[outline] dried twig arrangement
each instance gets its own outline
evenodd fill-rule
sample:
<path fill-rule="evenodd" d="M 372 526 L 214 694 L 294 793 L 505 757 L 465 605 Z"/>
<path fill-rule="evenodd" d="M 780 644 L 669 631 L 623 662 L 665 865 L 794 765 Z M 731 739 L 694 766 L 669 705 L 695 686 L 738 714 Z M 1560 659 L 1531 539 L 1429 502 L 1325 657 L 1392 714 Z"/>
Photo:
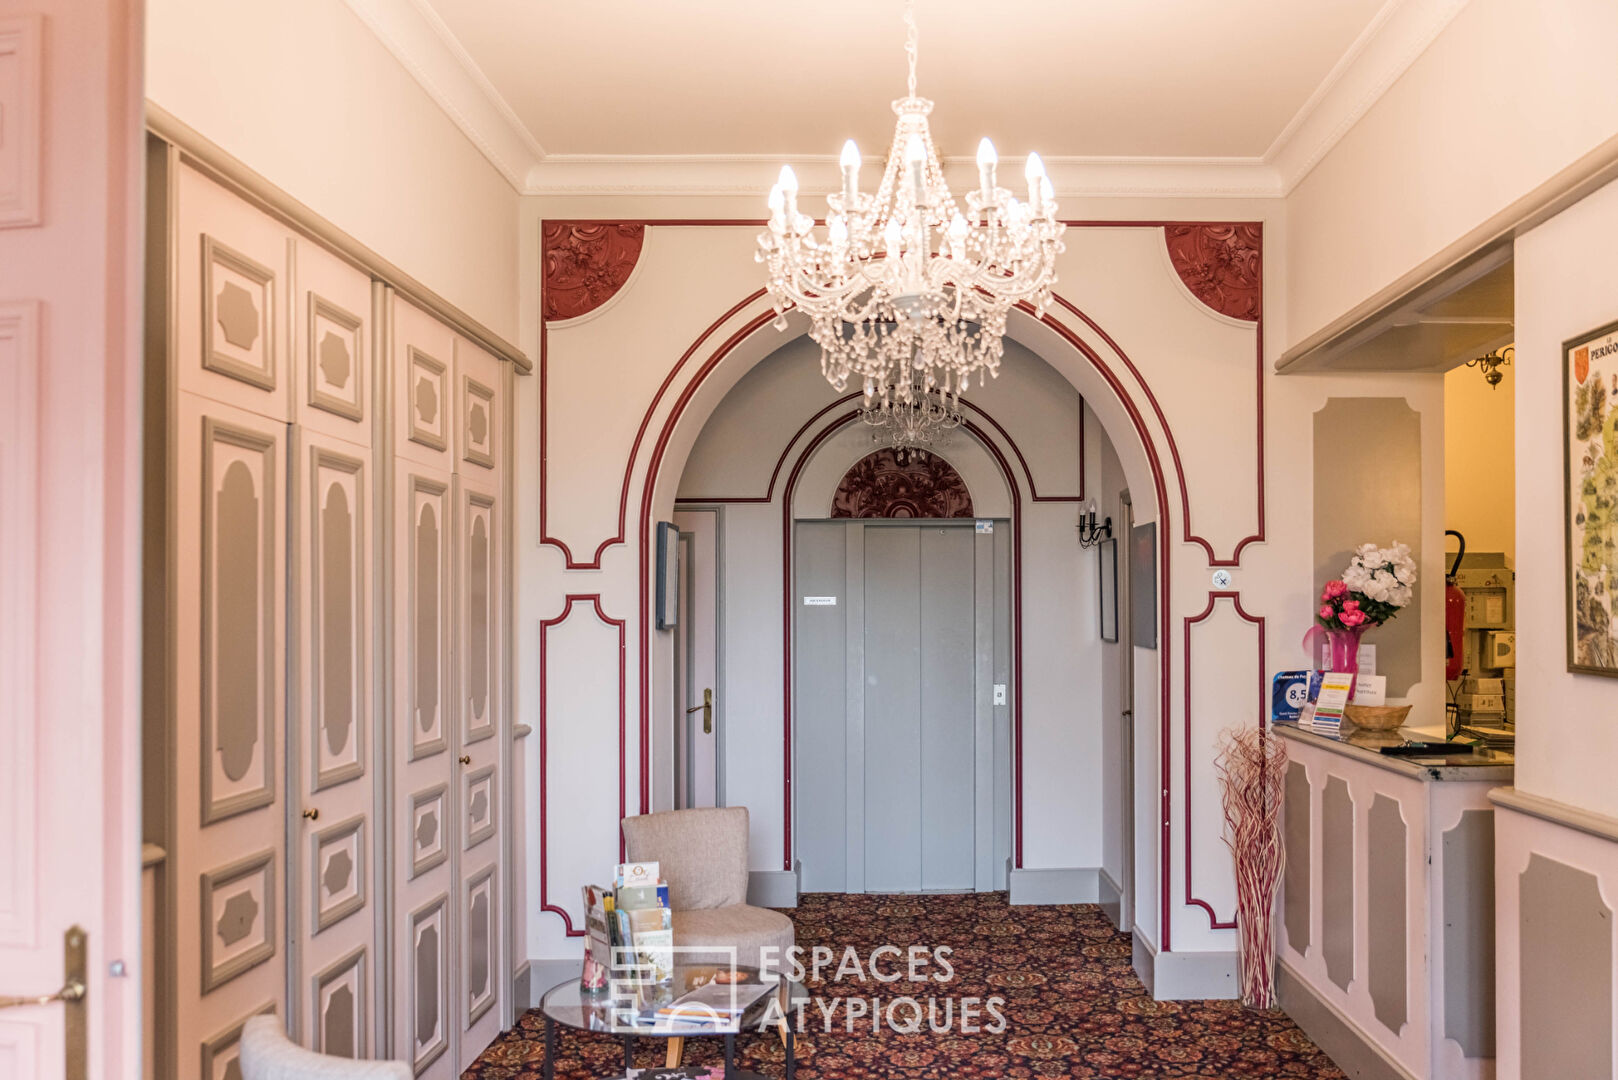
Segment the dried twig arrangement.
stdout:
<path fill-rule="evenodd" d="M 1274 971 L 1274 921 L 1275 899 L 1285 861 L 1280 822 L 1286 754 L 1284 741 L 1257 725 L 1224 730 L 1219 739 L 1215 766 L 1221 780 L 1226 828 L 1225 839 L 1234 856 L 1237 891 L 1237 918 L 1240 997 L 1244 1005 L 1253 1008 L 1272 1008 L 1276 1005 Z"/>

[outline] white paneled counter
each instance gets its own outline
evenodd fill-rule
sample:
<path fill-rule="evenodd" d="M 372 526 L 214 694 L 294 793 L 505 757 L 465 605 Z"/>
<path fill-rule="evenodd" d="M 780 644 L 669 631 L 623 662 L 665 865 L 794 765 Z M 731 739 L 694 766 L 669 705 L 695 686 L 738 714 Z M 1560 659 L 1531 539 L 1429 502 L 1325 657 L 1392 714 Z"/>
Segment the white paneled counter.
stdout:
<path fill-rule="evenodd" d="M 1496 752 L 1414 757 L 1383 755 L 1378 746 L 1423 737 L 1416 733 L 1325 732 L 1279 723 L 1272 728 L 1288 741 L 1283 820 L 1286 856 L 1280 907 L 1278 982 L 1283 1007 L 1351 1076 L 1480 1080 L 1495 1076 L 1494 911 L 1494 818 L 1488 791 L 1513 783 L 1512 757 Z"/>

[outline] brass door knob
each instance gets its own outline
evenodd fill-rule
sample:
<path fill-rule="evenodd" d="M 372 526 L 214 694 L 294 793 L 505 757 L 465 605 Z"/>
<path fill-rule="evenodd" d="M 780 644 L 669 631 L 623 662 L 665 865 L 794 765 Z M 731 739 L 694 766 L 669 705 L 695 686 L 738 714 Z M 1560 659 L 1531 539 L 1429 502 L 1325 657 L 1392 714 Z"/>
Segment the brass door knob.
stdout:
<path fill-rule="evenodd" d="M 313 821 L 318 820 L 319 816 L 319 809 L 311 807 L 302 811 L 302 817 L 308 820 Z"/>
<path fill-rule="evenodd" d="M 469 755 L 463 755 L 458 758 L 459 763 L 464 766 L 471 764 L 471 759 Z"/>

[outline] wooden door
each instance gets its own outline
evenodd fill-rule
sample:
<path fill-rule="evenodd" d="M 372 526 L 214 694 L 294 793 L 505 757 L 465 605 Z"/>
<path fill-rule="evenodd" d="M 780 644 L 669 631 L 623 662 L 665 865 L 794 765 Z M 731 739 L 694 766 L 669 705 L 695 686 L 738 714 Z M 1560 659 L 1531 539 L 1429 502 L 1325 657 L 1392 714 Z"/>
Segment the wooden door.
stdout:
<path fill-rule="evenodd" d="M 135 1078 L 141 1065 L 140 742 L 141 539 L 140 5 L 112 0 L 94 4 L 0 4 L 0 434 L 0 981 L 0 995 L 46 995 L 63 986 L 65 941 L 74 926 L 85 933 L 87 996 L 79 1003 L 0 1009 L 0 1075 L 59 1080 L 69 1074 L 68 1029 L 90 1075 L 116 1080 Z"/>
<path fill-rule="evenodd" d="M 304 239 L 295 244 L 292 324 L 294 424 L 292 439 L 292 535 L 290 565 L 294 651 L 291 676 L 294 692 L 289 746 L 291 851 L 288 860 L 291 952 L 289 1028 L 302 1044 L 328 1054 L 361 1059 L 387 1053 L 377 1038 L 375 1000 L 380 969 L 377 797 L 378 745 L 374 684 L 375 562 L 371 301 L 370 277 Z"/>
<path fill-rule="evenodd" d="M 395 299 L 390 305 L 392 327 L 389 360 L 393 460 L 390 606 L 386 620 L 392 639 L 392 698 L 389 718 L 392 828 L 391 938 L 392 1057 L 410 1063 L 418 1076 L 445 1078 L 457 1075 L 458 1031 L 455 1009 L 455 910 L 458 905 L 456 807 L 459 795 L 453 751 L 457 744 L 454 681 L 453 430 L 447 400 L 453 383 L 454 335 L 419 309 Z"/>
<path fill-rule="evenodd" d="M 503 481 L 505 477 L 503 368 L 499 360 L 463 338 L 456 341 L 455 585 L 456 595 L 456 771 L 458 965 L 456 1017 L 460 1026 L 458 1066 L 463 1070 L 496 1038 L 507 1015 L 505 987 L 509 985 L 504 902 L 508 889 L 499 876 L 506 842 L 504 813 L 508 734 L 505 712 L 505 536 Z"/>

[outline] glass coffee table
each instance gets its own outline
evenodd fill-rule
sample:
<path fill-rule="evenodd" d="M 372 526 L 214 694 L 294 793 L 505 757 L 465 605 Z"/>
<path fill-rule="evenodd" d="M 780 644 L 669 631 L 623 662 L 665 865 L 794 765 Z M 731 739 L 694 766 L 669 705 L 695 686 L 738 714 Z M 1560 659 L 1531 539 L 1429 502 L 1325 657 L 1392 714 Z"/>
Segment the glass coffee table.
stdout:
<path fill-rule="evenodd" d="M 632 1068 L 636 1041 L 641 1038 L 678 1039 L 720 1037 L 724 1042 L 725 1080 L 767 1080 L 756 1073 L 735 1070 L 735 1037 L 742 1032 L 760 1029 L 772 999 L 779 999 L 784 1021 L 779 1024 L 785 1048 L 785 1078 L 795 1080 L 793 1013 L 794 1004 L 808 1000 L 804 988 L 778 974 L 762 974 L 755 968 L 710 965 L 675 965 L 671 982 L 650 986 L 634 986 L 632 991 L 615 995 L 611 990 L 589 993 L 583 990 L 578 977 L 559 984 L 545 993 L 540 1003 L 544 1021 L 545 1058 L 542 1072 L 543 1080 L 554 1080 L 557 1024 L 618 1037 L 623 1043 L 625 1071 Z M 737 1020 L 694 1022 L 656 1018 L 655 1012 L 693 989 L 732 977 L 739 991 L 764 985 L 775 987 L 750 1004 Z M 655 1078 L 660 1070 L 649 1069 L 646 1076 Z"/>

